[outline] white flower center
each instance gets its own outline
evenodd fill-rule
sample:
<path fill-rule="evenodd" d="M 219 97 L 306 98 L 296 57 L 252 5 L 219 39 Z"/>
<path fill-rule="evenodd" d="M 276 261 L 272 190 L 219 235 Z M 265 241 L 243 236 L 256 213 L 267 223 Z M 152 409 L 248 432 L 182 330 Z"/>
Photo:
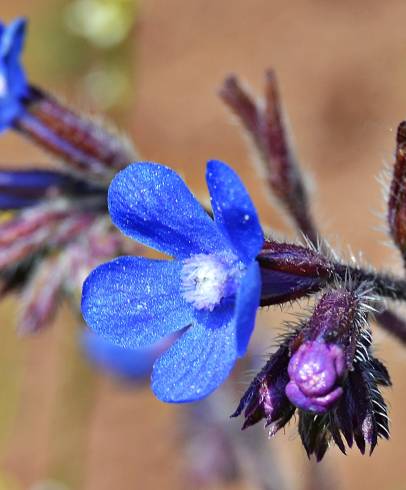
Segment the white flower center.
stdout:
<path fill-rule="evenodd" d="M 211 311 L 220 303 L 223 298 L 233 295 L 236 291 L 243 271 L 243 265 L 234 257 L 226 259 L 220 256 L 214 255 L 198 254 L 188 259 L 184 260 L 184 265 L 181 274 L 181 287 L 183 297 L 197 309 L 206 309 Z"/>

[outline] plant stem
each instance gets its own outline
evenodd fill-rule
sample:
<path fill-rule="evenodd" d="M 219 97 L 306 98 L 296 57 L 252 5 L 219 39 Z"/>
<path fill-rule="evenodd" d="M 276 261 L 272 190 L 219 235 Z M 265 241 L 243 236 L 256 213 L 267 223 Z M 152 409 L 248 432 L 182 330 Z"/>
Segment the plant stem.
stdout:
<path fill-rule="evenodd" d="M 390 310 L 386 310 L 376 314 L 375 318 L 382 328 L 383 328 L 402 343 L 402 344 L 406 344 L 406 322 L 394 312 Z"/>
<path fill-rule="evenodd" d="M 370 283 L 373 288 L 374 293 L 382 297 L 394 300 L 406 301 L 406 280 L 404 279 L 395 278 L 388 274 L 383 274 L 372 271 L 365 270 L 361 268 L 349 266 L 344 264 L 334 264 L 334 274 L 344 281 L 349 280 L 354 283 Z"/>

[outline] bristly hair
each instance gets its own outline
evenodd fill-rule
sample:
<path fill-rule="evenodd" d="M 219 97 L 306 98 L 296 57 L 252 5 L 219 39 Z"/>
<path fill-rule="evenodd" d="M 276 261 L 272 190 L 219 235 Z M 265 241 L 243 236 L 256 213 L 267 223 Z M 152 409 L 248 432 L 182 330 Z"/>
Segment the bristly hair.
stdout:
<path fill-rule="evenodd" d="M 337 333 L 321 330 L 316 334 L 309 330 L 312 315 L 299 313 L 297 320 L 284 323 L 285 330 L 274 341 L 276 348 L 246 391 L 233 415 L 237 416 L 244 412 L 245 420 L 243 425 L 244 429 L 264 419 L 270 436 L 275 435 L 278 430 L 288 423 L 297 409 L 299 418 L 299 432 L 302 442 L 309 457 L 313 455 L 320 461 L 329 447 L 335 443 L 345 455 L 346 451 L 345 440 L 350 448 L 354 441 L 361 452 L 365 453 L 366 445 L 370 446 L 370 455 L 380 438 L 389 438 L 389 420 L 387 406 L 379 390 L 379 386 L 390 386 L 391 382 L 388 372 L 383 364 L 372 355 L 372 336 L 368 324 L 369 317 L 376 309 L 377 298 L 370 282 L 359 284 L 351 278 L 351 270 L 347 275 L 326 288 L 322 295 L 318 292 L 319 304 L 325 296 L 328 305 L 328 298 L 334 298 L 334 291 L 340 296 L 339 291 L 351 292 L 356 304 L 351 307 L 351 331 L 347 332 L 343 331 L 343 338 L 337 338 Z M 321 412 L 312 409 L 296 408 L 294 399 L 288 398 L 287 383 L 292 383 L 288 369 L 291 361 L 303 347 L 310 345 L 315 341 L 314 334 L 323 339 L 322 343 L 335 344 L 346 352 L 347 367 L 343 374 L 337 378 L 338 388 L 343 393 Z M 323 315 L 323 308 L 319 314 Z"/>

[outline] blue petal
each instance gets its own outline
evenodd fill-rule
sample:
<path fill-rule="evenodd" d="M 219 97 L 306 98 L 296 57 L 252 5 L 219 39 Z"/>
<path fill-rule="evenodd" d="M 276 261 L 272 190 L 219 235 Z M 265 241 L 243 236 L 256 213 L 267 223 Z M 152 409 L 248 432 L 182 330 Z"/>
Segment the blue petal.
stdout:
<path fill-rule="evenodd" d="M 147 259 L 142 257 L 119 257 L 113 261 L 102 265 L 93 270 L 84 283 L 82 294 L 82 312 L 85 320 L 91 329 L 98 334 L 118 345 L 133 348 L 151 344 L 163 337 L 182 328 L 191 324 L 192 308 L 180 295 L 180 272 L 182 264 L 176 261 L 156 260 Z"/>
<path fill-rule="evenodd" d="M 24 71 L 20 63 L 20 55 L 23 47 L 25 32 L 25 19 L 16 19 L 14 22 L 0 30 L 0 79 L 2 87 L 0 98 L 0 131 L 7 129 L 20 114 L 25 110 L 21 101 L 28 91 L 27 83 Z"/>
<path fill-rule="evenodd" d="M 215 221 L 236 251 L 238 255 L 247 265 L 256 257 L 264 242 L 264 237 L 255 208 L 243 184 L 237 174 L 228 166 L 220 161 L 213 160 L 208 162 L 207 167 L 206 178 L 210 194 Z"/>
<path fill-rule="evenodd" d="M 0 133 L 10 128 L 16 118 L 25 110 L 23 106 L 19 100 L 9 97 L 5 98 L 0 97 Z M 0 70 L 1 73 L 1 67 Z"/>
<path fill-rule="evenodd" d="M 108 196 L 109 211 L 113 222 L 123 233 L 140 242 L 155 249 L 178 258 L 185 258 L 198 253 L 210 253 L 214 251 L 229 249 L 229 245 L 215 224 L 188 189 L 182 179 L 172 170 L 158 164 L 144 162 L 131 165 L 116 175 L 110 186 Z"/>
<path fill-rule="evenodd" d="M 23 18 L 17 18 L 6 27 L 2 33 L 0 44 L 0 57 L 6 58 L 10 61 L 15 61 L 18 59 L 23 48 L 25 36 L 26 28 L 26 20 Z"/>
<path fill-rule="evenodd" d="M 82 344 L 89 359 L 93 363 L 102 370 L 108 373 L 124 379 L 144 381 L 151 372 L 153 364 L 157 356 L 157 352 L 154 346 L 147 347 L 136 349 L 127 349 L 116 345 L 89 331 L 85 331 L 82 336 Z"/>
<path fill-rule="evenodd" d="M 301 276 L 287 272 L 263 268 L 261 271 L 262 281 L 262 299 L 266 301 L 266 304 L 276 304 L 293 300 L 299 297 L 305 296 L 307 294 L 318 291 L 323 284 L 323 278 L 312 276 L 311 277 Z"/>
<path fill-rule="evenodd" d="M 247 349 L 249 341 L 255 325 L 256 312 L 260 304 L 261 290 L 261 277 L 259 265 L 255 260 L 249 267 L 241 282 L 236 298 L 235 315 L 234 319 L 237 339 L 237 348 L 239 356 L 243 356 Z"/>
<path fill-rule="evenodd" d="M 220 328 L 214 329 L 198 324 L 194 325 L 164 354 L 155 362 L 152 377 L 152 388 L 157 398 L 165 402 L 180 403 L 198 400 L 210 394 L 227 378 L 237 358 L 235 331 L 234 324 L 230 323 Z"/>

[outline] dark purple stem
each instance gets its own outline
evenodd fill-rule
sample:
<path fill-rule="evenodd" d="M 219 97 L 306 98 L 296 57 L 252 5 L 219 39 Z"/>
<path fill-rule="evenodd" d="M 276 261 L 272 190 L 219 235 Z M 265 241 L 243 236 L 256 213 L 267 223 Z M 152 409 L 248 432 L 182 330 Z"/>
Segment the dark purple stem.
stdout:
<path fill-rule="evenodd" d="M 372 271 L 367 271 L 361 268 L 352 267 L 344 264 L 335 264 L 334 269 L 334 273 L 343 281 L 349 278 L 355 284 L 370 283 L 376 295 L 386 298 L 394 300 L 406 301 L 406 279 L 397 279 L 388 274 L 383 274 Z"/>
<path fill-rule="evenodd" d="M 257 259 L 261 269 L 262 283 L 261 306 L 269 306 L 275 304 L 279 304 L 314 294 L 323 289 L 329 284 L 333 284 L 338 280 L 342 283 L 350 283 L 355 287 L 362 284 L 369 284 L 373 293 L 378 297 L 401 301 L 406 301 L 406 280 L 395 278 L 388 274 L 383 274 L 339 263 L 332 262 L 320 253 L 299 245 L 281 243 L 266 241 Z M 382 327 L 399 339 L 402 343 L 406 343 L 406 323 L 393 312 L 387 310 L 377 315 L 377 320 Z"/>
<path fill-rule="evenodd" d="M 406 344 L 406 322 L 394 312 L 390 310 L 386 310 L 376 314 L 375 317 L 377 321 L 380 325 L 383 328 L 393 336 L 399 340 L 400 340 L 402 344 Z"/>

